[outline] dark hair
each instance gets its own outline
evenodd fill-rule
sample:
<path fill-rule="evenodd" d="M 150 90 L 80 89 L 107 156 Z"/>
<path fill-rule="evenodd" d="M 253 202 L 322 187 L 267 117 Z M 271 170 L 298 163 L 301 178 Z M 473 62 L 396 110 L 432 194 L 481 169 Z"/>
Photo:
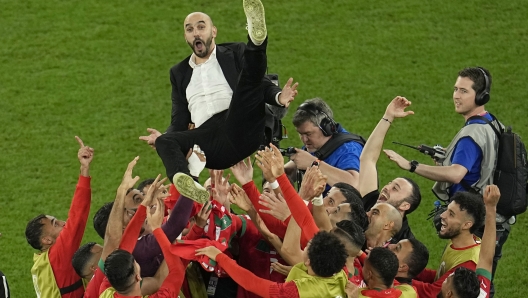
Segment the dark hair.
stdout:
<path fill-rule="evenodd" d="M 306 100 L 300 106 L 304 105 L 303 108 L 298 108 L 294 114 L 292 120 L 293 126 L 298 127 L 307 121 L 312 122 L 315 126 L 319 126 L 322 120 L 327 116 L 333 119 L 333 113 L 329 106 L 323 99 L 317 97 L 315 98 Z M 319 111 L 324 113 L 317 112 Z"/>
<path fill-rule="evenodd" d="M 343 231 L 350 237 L 351 243 L 355 248 L 361 249 L 364 244 L 366 240 L 364 233 L 363 228 L 353 221 L 347 220 L 342 220 L 336 224 L 337 228 L 338 228 Z"/>
<path fill-rule="evenodd" d="M 350 203 L 350 213 L 349 218 L 365 230 L 368 226 L 368 218 L 364 209 L 363 201 L 362 201 L 361 197 L 358 192 L 351 191 L 344 188 L 340 188 L 341 193 L 345 198 L 345 203 Z"/>
<path fill-rule="evenodd" d="M 405 262 L 409 268 L 408 275 L 409 278 L 413 278 L 423 271 L 427 265 L 429 258 L 429 252 L 426 246 L 415 238 L 411 238 L 406 240 L 408 240 L 412 246 L 412 251 L 406 258 Z"/>
<path fill-rule="evenodd" d="M 371 251 L 368 257 L 368 261 L 372 267 L 381 278 L 383 283 L 387 287 L 391 287 L 396 276 L 398 271 L 399 263 L 397 256 L 390 250 L 386 248 L 380 247 L 374 247 Z"/>
<path fill-rule="evenodd" d="M 137 187 L 138 190 L 142 192 L 143 192 L 143 189 L 145 186 L 153 184 L 155 180 L 155 178 L 148 178 L 150 179 L 146 179 L 142 181 L 141 181 Z"/>
<path fill-rule="evenodd" d="M 453 277 L 453 289 L 457 296 L 458 297 L 471 298 L 475 298 L 479 297 L 480 291 L 480 285 L 479 281 L 475 272 L 471 270 L 464 267 L 460 267 L 455 270 Z"/>
<path fill-rule="evenodd" d="M 310 263 L 312 269 L 317 276 L 324 277 L 330 277 L 341 270 L 345 265 L 348 255 L 344 245 L 337 236 L 325 231 L 319 231 L 312 239 L 308 248 L 308 256 Z"/>
<path fill-rule="evenodd" d="M 135 272 L 135 267 L 134 258 L 130 252 L 121 249 L 117 249 L 109 255 L 105 261 L 104 268 L 104 272 L 108 279 L 110 283 L 115 290 L 119 292 L 123 292 L 127 291 L 132 284 L 131 279 L 133 279 Z"/>
<path fill-rule="evenodd" d="M 94 242 L 90 242 L 81 246 L 74 254 L 72 260 L 72 265 L 75 271 L 79 276 L 84 277 L 83 272 L 89 260 L 92 256 L 93 255 L 91 251 L 91 250 L 96 243 Z"/>
<path fill-rule="evenodd" d="M 340 189 L 341 190 L 345 189 L 346 190 L 350 191 L 356 195 L 357 197 L 361 198 L 361 194 L 360 193 L 356 188 L 349 184 L 344 182 L 337 182 L 331 187 L 335 187 Z"/>
<path fill-rule="evenodd" d="M 473 233 L 481 227 L 483 226 L 485 218 L 485 208 L 482 196 L 478 194 L 475 194 L 464 191 L 455 193 L 451 199 L 454 202 L 459 205 L 460 211 L 466 211 L 473 219 L 473 224 L 469 231 Z"/>
<path fill-rule="evenodd" d="M 405 214 L 409 214 L 416 210 L 419 205 L 421 201 L 421 193 L 418 184 L 411 179 L 406 177 L 400 177 L 410 183 L 412 187 L 412 190 L 410 195 L 404 199 L 404 201 L 409 203 L 410 204 L 410 208 L 405 212 Z"/>
<path fill-rule="evenodd" d="M 41 221 L 42 221 L 42 219 L 46 218 L 46 215 L 42 214 L 40 214 L 28 222 L 25 232 L 27 242 L 35 249 L 40 250 L 42 249 L 41 236 L 42 238 L 42 229 L 44 225 Z"/>
<path fill-rule="evenodd" d="M 96 212 L 93 218 L 93 222 L 94 228 L 99 236 L 104 240 L 107 225 L 108 223 L 109 218 L 114 202 L 107 202 Z"/>
<path fill-rule="evenodd" d="M 488 87 L 490 92 L 491 87 L 492 79 L 490 72 L 486 69 L 482 67 L 469 67 L 463 69 L 459 71 L 458 76 L 461 77 L 468 78 L 473 82 L 472 89 L 478 94 L 485 91 L 486 85 L 486 81 L 484 76 L 482 72 L 483 70 L 488 78 Z"/>

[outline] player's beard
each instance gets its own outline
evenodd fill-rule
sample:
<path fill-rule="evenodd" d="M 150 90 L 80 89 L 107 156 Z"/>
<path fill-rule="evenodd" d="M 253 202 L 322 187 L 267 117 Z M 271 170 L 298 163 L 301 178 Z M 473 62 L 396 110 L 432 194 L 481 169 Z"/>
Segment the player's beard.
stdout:
<path fill-rule="evenodd" d="M 212 39 L 213 39 L 212 34 L 205 42 L 201 39 L 197 38 L 191 43 L 187 42 L 189 46 L 190 46 L 194 53 L 197 57 L 202 58 L 206 57 L 211 49 Z M 196 46 L 196 42 L 199 41 L 202 43 L 203 50 L 200 52 L 197 51 Z"/>
<path fill-rule="evenodd" d="M 440 239 L 451 239 L 459 235 L 460 235 L 460 229 L 458 229 L 456 230 L 447 228 L 447 232 L 446 230 L 442 235 L 442 232 L 439 232 L 438 235 Z"/>

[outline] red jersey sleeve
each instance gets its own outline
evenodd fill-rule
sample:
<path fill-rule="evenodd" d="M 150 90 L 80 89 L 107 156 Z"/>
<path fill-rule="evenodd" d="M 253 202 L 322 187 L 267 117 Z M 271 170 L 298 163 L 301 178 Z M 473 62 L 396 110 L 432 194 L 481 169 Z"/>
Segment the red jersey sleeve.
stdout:
<path fill-rule="evenodd" d="M 56 282 L 59 288 L 67 287 L 78 281 L 81 277 L 76 274 L 71 262 L 74 254 L 80 246 L 81 241 L 83 237 L 86 226 L 90 208 L 91 198 L 90 177 L 79 176 L 78 182 L 76 188 L 70 207 L 66 224 L 57 238 L 55 243 L 50 247 L 48 252 L 49 256 L 49 261 L 53 271 Z M 74 291 L 62 297 L 80 297 L 83 291 L 82 287 Z"/>
<path fill-rule="evenodd" d="M 280 238 L 284 238 L 287 228 L 287 224 L 281 221 L 273 216 L 269 214 L 259 212 L 262 209 L 268 209 L 259 203 L 260 199 L 259 200 L 260 194 L 256 186 L 252 180 L 251 182 L 247 183 L 242 186 L 259 215 L 262 219 L 270 231 L 275 234 Z"/>
<path fill-rule="evenodd" d="M 248 270 L 244 268 L 239 266 L 235 261 L 230 258 L 225 254 L 220 253 L 216 258 L 217 263 L 225 270 L 234 281 L 248 291 L 258 295 L 266 298 L 271 297 L 270 290 L 275 283 L 265 279 L 257 277 L 257 276 Z"/>
<path fill-rule="evenodd" d="M 314 220 L 312 215 L 305 204 L 301 197 L 297 193 L 289 181 L 289 180 L 285 174 L 284 174 L 277 178 L 277 180 L 283 193 L 286 201 L 294 219 L 302 230 L 301 239 L 301 247 L 305 247 L 307 244 L 319 230 Z"/>
<path fill-rule="evenodd" d="M 92 278 L 88 284 L 84 294 L 84 298 L 98 298 L 99 296 L 99 290 L 102 283 L 105 277 L 104 273 L 103 273 L 99 267 L 97 267 L 93 277 Z"/>
<path fill-rule="evenodd" d="M 140 205 L 137 210 L 135 214 L 127 226 L 122 236 L 121 242 L 119 248 L 127 251 L 132 253 L 137 242 L 142 226 L 145 221 L 146 215 L 146 206 Z"/>
<path fill-rule="evenodd" d="M 196 240 L 201 238 L 205 235 L 204 228 L 199 227 L 197 224 L 193 224 L 187 235 L 182 237 L 183 240 Z"/>
<path fill-rule="evenodd" d="M 476 271 L 477 277 L 480 283 L 480 293 L 479 298 L 488 298 L 490 293 L 491 281 L 492 276 L 491 272 L 487 271 L 487 270 L 482 268 L 478 268 Z"/>
<path fill-rule="evenodd" d="M 477 265 L 472 261 L 467 261 L 462 263 L 448 271 L 444 274 L 437 280 L 432 283 L 429 283 L 416 280 L 413 280 L 412 284 L 415 288 L 419 297 L 422 298 L 436 298 L 441 289 L 442 285 L 445 279 L 459 267 L 464 267 L 469 269 L 475 271 Z"/>
<path fill-rule="evenodd" d="M 185 269 L 179 257 L 176 256 L 170 252 L 170 248 L 171 244 L 165 234 L 161 228 L 158 228 L 153 231 L 153 233 L 163 252 L 164 258 L 167 264 L 169 272 L 157 293 L 149 296 L 150 298 L 178 297 L 179 291 L 182 285 L 184 278 L 185 273 Z"/>

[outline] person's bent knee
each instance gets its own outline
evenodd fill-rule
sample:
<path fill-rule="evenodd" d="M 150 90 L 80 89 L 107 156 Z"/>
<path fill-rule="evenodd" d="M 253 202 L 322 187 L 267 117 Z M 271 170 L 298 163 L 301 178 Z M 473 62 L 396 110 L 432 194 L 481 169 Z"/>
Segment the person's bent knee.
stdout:
<path fill-rule="evenodd" d="M 155 145 L 156 149 L 161 149 L 166 148 L 169 146 L 170 146 L 171 141 L 170 137 L 166 134 L 163 134 L 156 138 Z"/>

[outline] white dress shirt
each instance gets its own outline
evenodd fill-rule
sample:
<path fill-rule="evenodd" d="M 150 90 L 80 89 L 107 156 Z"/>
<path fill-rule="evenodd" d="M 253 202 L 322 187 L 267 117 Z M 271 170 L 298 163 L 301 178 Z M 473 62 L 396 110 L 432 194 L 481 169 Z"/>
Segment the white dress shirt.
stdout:
<path fill-rule="evenodd" d="M 197 65 L 195 62 L 195 54 L 193 53 L 189 61 L 189 65 L 193 70 L 192 76 L 186 91 L 186 96 L 188 103 L 188 108 L 190 112 L 192 121 L 197 128 L 212 117 L 212 116 L 229 108 L 233 93 L 233 91 L 229 85 L 223 73 L 216 56 L 216 45 L 209 58 L 206 62 Z"/>

